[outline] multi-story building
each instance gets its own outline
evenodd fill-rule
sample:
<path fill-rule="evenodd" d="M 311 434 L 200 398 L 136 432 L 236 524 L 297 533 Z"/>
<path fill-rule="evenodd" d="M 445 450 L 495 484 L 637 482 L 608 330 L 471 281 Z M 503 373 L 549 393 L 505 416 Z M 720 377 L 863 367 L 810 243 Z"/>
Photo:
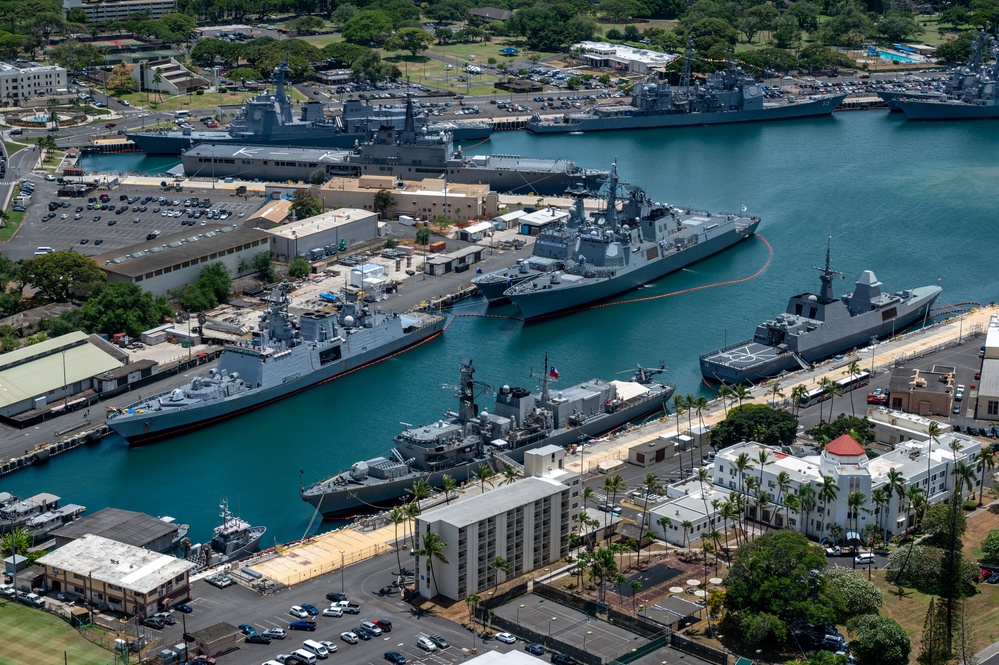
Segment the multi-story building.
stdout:
<path fill-rule="evenodd" d="M 914 513 L 904 493 L 911 486 L 917 486 L 930 504 L 938 503 L 949 497 L 954 488 L 956 464 L 962 463 L 974 469 L 977 478 L 984 470 L 975 459 L 981 443 L 973 437 L 948 432 L 934 439 L 903 441 L 893 451 L 869 459 L 865 448 L 846 433 L 826 445 L 818 455 L 793 456 L 756 442 L 744 442 L 719 451 L 712 465 L 712 485 L 703 487 L 694 479 L 668 488 L 669 500 L 651 510 L 650 527 L 671 544 L 683 545 L 685 540 L 695 540 L 711 529 L 722 531 L 728 526 L 721 518 L 719 506 L 738 494 L 745 493 L 745 514 L 749 519 L 778 528 L 793 528 L 817 539 L 839 537 L 847 541 L 862 539 L 870 523 L 891 537 L 914 526 Z M 886 505 L 875 505 L 871 499 L 873 490 L 882 489 L 887 493 L 894 472 L 898 473 L 904 492 L 892 491 Z M 792 494 L 800 495 L 803 487 L 811 488 L 810 510 L 802 507 L 790 509 L 784 500 Z M 859 511 L 852 511 L 849 496 L 858 491 L 865 499 Z M 749 486 L 756 484 L 766 493 L 766 502 L 758 502 L 759 492 Z M 740 459 L 748 463 L 740 472 Z"/>
<path fill-rule="evenodd" d="M 53 591 L 72 593 L 87 599 L 99 607 L 145 618 L 190 598 L 190 571 L 196 566 L 191 562 L 91 534 L 87 534 L 40 558 L 37 562 L 45 568 L 45 585 Z"/>
<path fill-rule="evenodd" d="M 123 20 L 141 16 L 150 19 L 158 19 L 177 10 L 176 0 L 117 0 L 103 1 L 63 0 L 63 12 L 76 8 L 80 8 L 85 12 L 88 22 L 103 23 L 118 20 Z"/>
<path fill-rule="evenodd" d="M 140 92 L 157 92 L 172 95 L 180 95 L 190 93 L 202 88 L 207 88 L 210 84 L 208 80 L 190 71 L 173 58 L 163 58 L 159 59 L 139 62 L 132 70 L 132 78 L 136 83 Z"/>
<path fill-rule="evenodd" d="M 32 63 L 24 67 L 20 67 L 5 63 L 0 63 L 0 99 L 5 103 L 16 103 L 33 97 L 56 94 L 59 90 L 66 91 L 68 79 L 66 69 L 58 66 L 43 66 Z"/>
<path fill-rule="evenodd" d="M 570 487 L 549 477 L 529 477 L 465 500 L 424 513 L 417 518 L 418 548 L 422 547 L 425 534 L 435 534 L 443 544 L 443 559 L 417 556 L 417 581 L 419 594 L 426 597 L 440 595 L 453 599 L 461 599 L 514 577 L 557 563 L 567 555 L 572 500 Z M 506 560 L 510 568 L 509 574 L 489 567 L 497 556 Z"/>

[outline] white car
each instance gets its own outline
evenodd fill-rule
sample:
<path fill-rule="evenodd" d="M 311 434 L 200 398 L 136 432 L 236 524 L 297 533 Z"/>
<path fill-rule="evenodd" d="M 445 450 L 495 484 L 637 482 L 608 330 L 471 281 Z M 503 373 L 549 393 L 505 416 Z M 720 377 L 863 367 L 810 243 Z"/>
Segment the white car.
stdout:
<path fill-rule="evenodd" d="M 428 637 L 420 636 L 417 641 L 417 646 L 422 649 L 428 652 L 436 651 L 437 647 Z"/>
<path fill-rule="evenodd" d="M 330 607 L 322 611 L 323 616 L 328 617 L 343 617 L 343 612 L 342 608 L 338 607 Z"/>
<path fill-rule="evenodd" d="M 323 640 L 323 641 L 318 642 L 322 645 L 331 653 L 335 652 L 339 649 L 336 644 L 330 641 Z"/>
<path fill-rule="evenodd" d="M 294 616 L 300 619 L 307 619 L 309 616 L 308 612 L 300 606 L 296 605 L 290 608 L 289 613 Z"/>
<path fill-rule="evenodd" d="M 354 633 L 350 631 L 340 633 L 340 638 L 344 641 L 350 644 L 358 644 L 359 640 L 358 636 Z"/>
<path fill-rule="evenodd" d="M 875 555 L 872 553 L 860 553 L 855 556 L 854 561 L 856 564 L 865 565 L 873 565 L 875 561 Z"/>
<path fill-rule="evenodd" d="M 273 638 L 271 639 L 285 639 L 286 635 L 286 631 L 281 628 L 270 628 L 262 632 L 263 635 Z"/>
<path fill-rule="evenodd" d="M 516 641 L 516 637 L 509 633 L 505 632 L 501 632 L 496 635 L 495 639 L 506 644 L 515 644 L 517 640 Z"/>

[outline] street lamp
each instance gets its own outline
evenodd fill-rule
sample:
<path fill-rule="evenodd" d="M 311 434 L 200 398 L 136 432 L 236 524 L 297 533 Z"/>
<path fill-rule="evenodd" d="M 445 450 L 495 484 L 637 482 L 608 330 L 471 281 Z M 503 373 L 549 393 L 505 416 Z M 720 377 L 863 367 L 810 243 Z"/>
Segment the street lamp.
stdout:
<path fill-rule="evenodd" d="M 520 610 L 524 608 L 526 604 L 520 604 L 517 610 L 516 617 L 516 619 L 518 627 L 520 626 L 519 618 L 519 614 Z"/>
<path fill-rule="evenodd" d="M 548 628 L 548 632 L 549 642 L 551 642 L 551 626 L 553 622 L 557 621 L 557 617 L 552 617 L 549 621 Z"/>
<path fill-rule="evenodd" d="M 585 652 L 586 646 L 586 640 L 587 636 L 592 635 L 592 631 L 588 630 L 584 635 L 583 640 L 583 649 Z"/>
<path fill-rule="evenodd" d="M 345 554 L 343 550 L 340 550 L 341 558 L 341 593 L 345 593 L 344 588 L 344 578 Z"/>
<path fill-rule="evenodd" d="M 872 336 L 871 339 L 871 376 L 873 377 L 874 373 L 875 359 L 876 350 L 875 345 L 877 340 L 876 336 Z"/>

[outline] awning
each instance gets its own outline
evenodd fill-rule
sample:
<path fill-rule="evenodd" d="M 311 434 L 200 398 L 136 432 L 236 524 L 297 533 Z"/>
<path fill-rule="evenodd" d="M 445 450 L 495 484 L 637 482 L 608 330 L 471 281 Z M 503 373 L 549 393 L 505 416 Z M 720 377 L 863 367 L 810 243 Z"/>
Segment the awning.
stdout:
<path fill-rule="evenodd" d="M 847 531 L 845 540 L 848 542 L 855 541 L 861 541 L 861 535 L 854 531 Z"/>

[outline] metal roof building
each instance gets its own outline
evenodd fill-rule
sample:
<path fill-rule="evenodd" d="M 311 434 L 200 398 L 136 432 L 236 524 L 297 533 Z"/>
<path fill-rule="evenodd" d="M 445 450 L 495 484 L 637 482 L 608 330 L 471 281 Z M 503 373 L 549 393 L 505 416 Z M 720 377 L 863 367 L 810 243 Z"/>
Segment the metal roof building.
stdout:
<path fill-rule="evenodd" d="M 318 215 L 288 223 L 272 229 L 262 231 L 271 237 L 271 248 L 279 261 L 288 261 L 298 255 L 304 255 L 312 249 L 323 249 L 329 245 L 333 250 L 339 248 L 341 240 L 349 247 L 378 237 L 378 213 L 352 208 L 342 208 L 324 212 Z"/>
<path fill-rule="evenodd" d="M 95 535 L 129 545 L 157 552 L 166 552 L 179 529 L 178 525 L 143 513 L 113 508 L 105 508 L 91 515 L 86 516 L 51 532 L 51 536 L 55 537 L 57 548 L 62 547 L 73 541 L 88 535 Z"/>
<path fill-rule="evenodd" d="M 109 282 L 131 282 L 156 295 L 166 295 L 168 291 L 196 281 L 203 265 L 216 261 L 224 263 L 233 277 L 238 276 L 241 261 L 248 261 L 256 253 L 269 250 L 269 236 L 262 231 L 243 224 L 209 224 L 190 231 L 158 237 L 133 246 L 128 254 L 119 249 L 93 257 L 106 274 Z"/>
<path fill-rule="evenodd" d="M 72 396 L 89 389 L 92 376 L 120 367 L 123 363 L 91 342 L 88 335 L 82 332 L 74 332 L 4 354 L 0 358 L 0 416 L 11 417 L 33 409 L 39 409 L 51 403 L 65 400 L 72 406 Z M 57 404 L 52 411 L 61 409 L 63 404 Z"/>

